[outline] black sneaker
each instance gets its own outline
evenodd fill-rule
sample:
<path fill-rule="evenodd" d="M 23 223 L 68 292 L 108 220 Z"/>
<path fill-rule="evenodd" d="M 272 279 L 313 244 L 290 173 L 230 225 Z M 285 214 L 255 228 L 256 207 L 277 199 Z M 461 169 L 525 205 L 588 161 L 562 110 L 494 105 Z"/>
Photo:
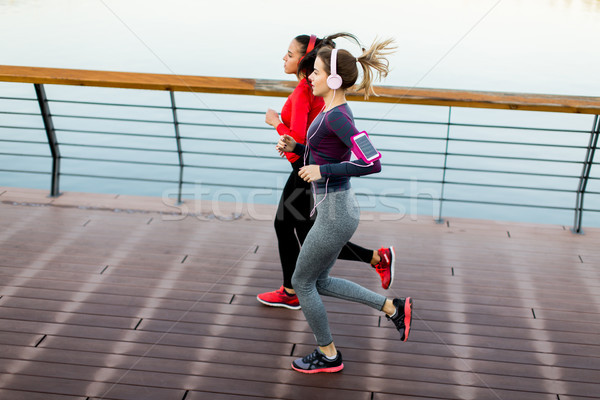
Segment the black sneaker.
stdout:
<path fill-rule="evenodd" d="M 332 361 L 328 360 L 323 353 L 322 354 L 317 348 L 314 352 L 302 358 L 296 359 L 292 364 L 293 369 L 299 372 L 311 374 L 324 372 L 327 373 L 340 372 L 344 367 L 341 352 L 338 351 L 336 359 Z"/>
<path fill-rule="evenodd" d="M 401 341 L 407 341 L 410 332 L 412 320 L 412 309 L 413 303 L 411 298 L 407 297 L 406 299 L 394 299 L 393 304 L 396 308 L 396 313 L 391 317 L 386 315 L 387 319 L 392 321 L 398 330 L 401 334 Z"/>

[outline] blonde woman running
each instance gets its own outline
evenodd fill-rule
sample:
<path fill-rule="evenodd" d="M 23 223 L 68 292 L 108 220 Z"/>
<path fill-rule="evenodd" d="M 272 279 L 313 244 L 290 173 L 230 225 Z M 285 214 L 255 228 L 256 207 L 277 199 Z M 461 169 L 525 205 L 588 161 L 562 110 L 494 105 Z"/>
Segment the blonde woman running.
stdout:
<path fill-rule="evenodd" d="M 346 101 L 345 92 L 354 85 L 359 76 L 358 65 L 362 67 L 363 79 L 356 90 L 364 90 L 366 99 L 373 91 L 372 86 L 374 74 L 379 78 L 388 74 L 388 63 L 385 57 L 391 49 L 392 40 L 375 43 L 356 59 L 349 51 L 323 47 L 318 52 L 313 71 L 309 77 L 313 94 L 324 98 L 326 109 L 314 119 L 307 133 L 307 145 L 298 144 L 289 134 L 281 136 L 276 148 L 282 153 L 293 152 L 306 160 L 298 174 L 305 182 L 311 182 L 316 199 L 317 217 L 314 225 L 308 234 L 300 251 L 292 282 L 304 314 L 316 338 L 318 347 L 314 352 L 293 362 L 291 368 L 304 373 L 337 372 L 343 369 L 342 354 L 336 349 L 330 330 L 326 312 L 320 295 L 331 296 L 364 304 L 384 313 L 394 324 L 400 333 L 402 341 L 407 341 L 412 323 L 412 301 L 411 297 L 389 299 L 348 280 L 331 277 L 329 273 L 345 243 L 349 241 L 358 226 L 360 213 L 354 193 L 350 186 L 350 177 L 378 173 L 382 169 L 379 160 L 368 163 L 362 160 L 350 161 L 350 150 L 353 146 L 352 138 L 359 133 L 355 126 L 352 113 Z"/>

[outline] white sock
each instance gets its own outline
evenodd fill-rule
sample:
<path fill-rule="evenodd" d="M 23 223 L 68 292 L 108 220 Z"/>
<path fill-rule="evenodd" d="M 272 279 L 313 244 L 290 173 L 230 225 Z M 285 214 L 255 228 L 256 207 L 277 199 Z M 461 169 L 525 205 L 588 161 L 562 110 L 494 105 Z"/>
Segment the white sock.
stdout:
<path fill-rule="evenodd" d="M 337 357 L 337 352 L 335 356 L 331 357 L 328 356 L 319 349 L 319 351 L 325 358 L 326 359 L 329 361 L 334 361 Z"/>

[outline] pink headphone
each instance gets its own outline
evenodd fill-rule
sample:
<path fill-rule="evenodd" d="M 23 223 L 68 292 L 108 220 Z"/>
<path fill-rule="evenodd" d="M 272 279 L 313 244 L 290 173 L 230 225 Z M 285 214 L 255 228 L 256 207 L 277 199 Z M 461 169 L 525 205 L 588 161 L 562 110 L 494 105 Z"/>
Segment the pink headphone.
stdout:
<path fill-rule="evenodd" d="M 331 71 L 330 75 L 327 79 L 327 84 L 329 88 L 335 90 L 339 89 L 342 85 L 343 81 L 341 76 L 337 74 L 337 53 L 338 49 L 333 48 L 331 54 L 330 71 Z"/>

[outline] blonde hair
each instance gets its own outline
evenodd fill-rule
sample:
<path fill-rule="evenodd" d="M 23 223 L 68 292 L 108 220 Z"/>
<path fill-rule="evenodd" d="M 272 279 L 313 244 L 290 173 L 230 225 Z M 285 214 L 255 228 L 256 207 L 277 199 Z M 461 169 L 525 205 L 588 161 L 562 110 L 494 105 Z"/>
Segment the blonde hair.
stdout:
<path fill-rule="evenodd" d="M 338 51 L 336 67 L 337 73 L 342 79 L 342 84 L 341 89 L 347 89 L 353 86 L 358 79 L 359 71 L 358 72 L 357 62 L 361 65 L 363 74 L 362 80 L 356 88 L 357 91 L 364 90 L 364 98 L 368 99 L 370 95 L 377 95 L 373 89 L 373 84 L 375 79 L 380 80 L 388 75 L 389 71 L 389 62 L 386 57 L 396 49 L 393 39 L 388 39 L 381 41 L 374 41 L 369 49 L 362 49 L 363 53 L 356 59 L 349 51 L 342 49 Z M 331 74 L 331 47 L 324 47 L 319 50 L 317 55 L 324 64 L 326 73 Z"/>
<path fill-rule="evenodd" d="M 389 70 L 389 62 L 386 56 L 394 52 L 397 47 L 392 44 L 394 43 L 393 39 L 387 39 L 379 42 L 375 41 L 368 50 L 363 50 L 363 54 L 357 58 L 357 59 L 363 70 L 363 79 L 356 89 L 357 91 L 364 90 L 365 99 L 368 99 L 370 94 L 377 96 L 373 89 L 374 77 L 378 80 L 387 77 Z M 373 72 L 375 72 L 375 77 L 373 76 Z"/>

